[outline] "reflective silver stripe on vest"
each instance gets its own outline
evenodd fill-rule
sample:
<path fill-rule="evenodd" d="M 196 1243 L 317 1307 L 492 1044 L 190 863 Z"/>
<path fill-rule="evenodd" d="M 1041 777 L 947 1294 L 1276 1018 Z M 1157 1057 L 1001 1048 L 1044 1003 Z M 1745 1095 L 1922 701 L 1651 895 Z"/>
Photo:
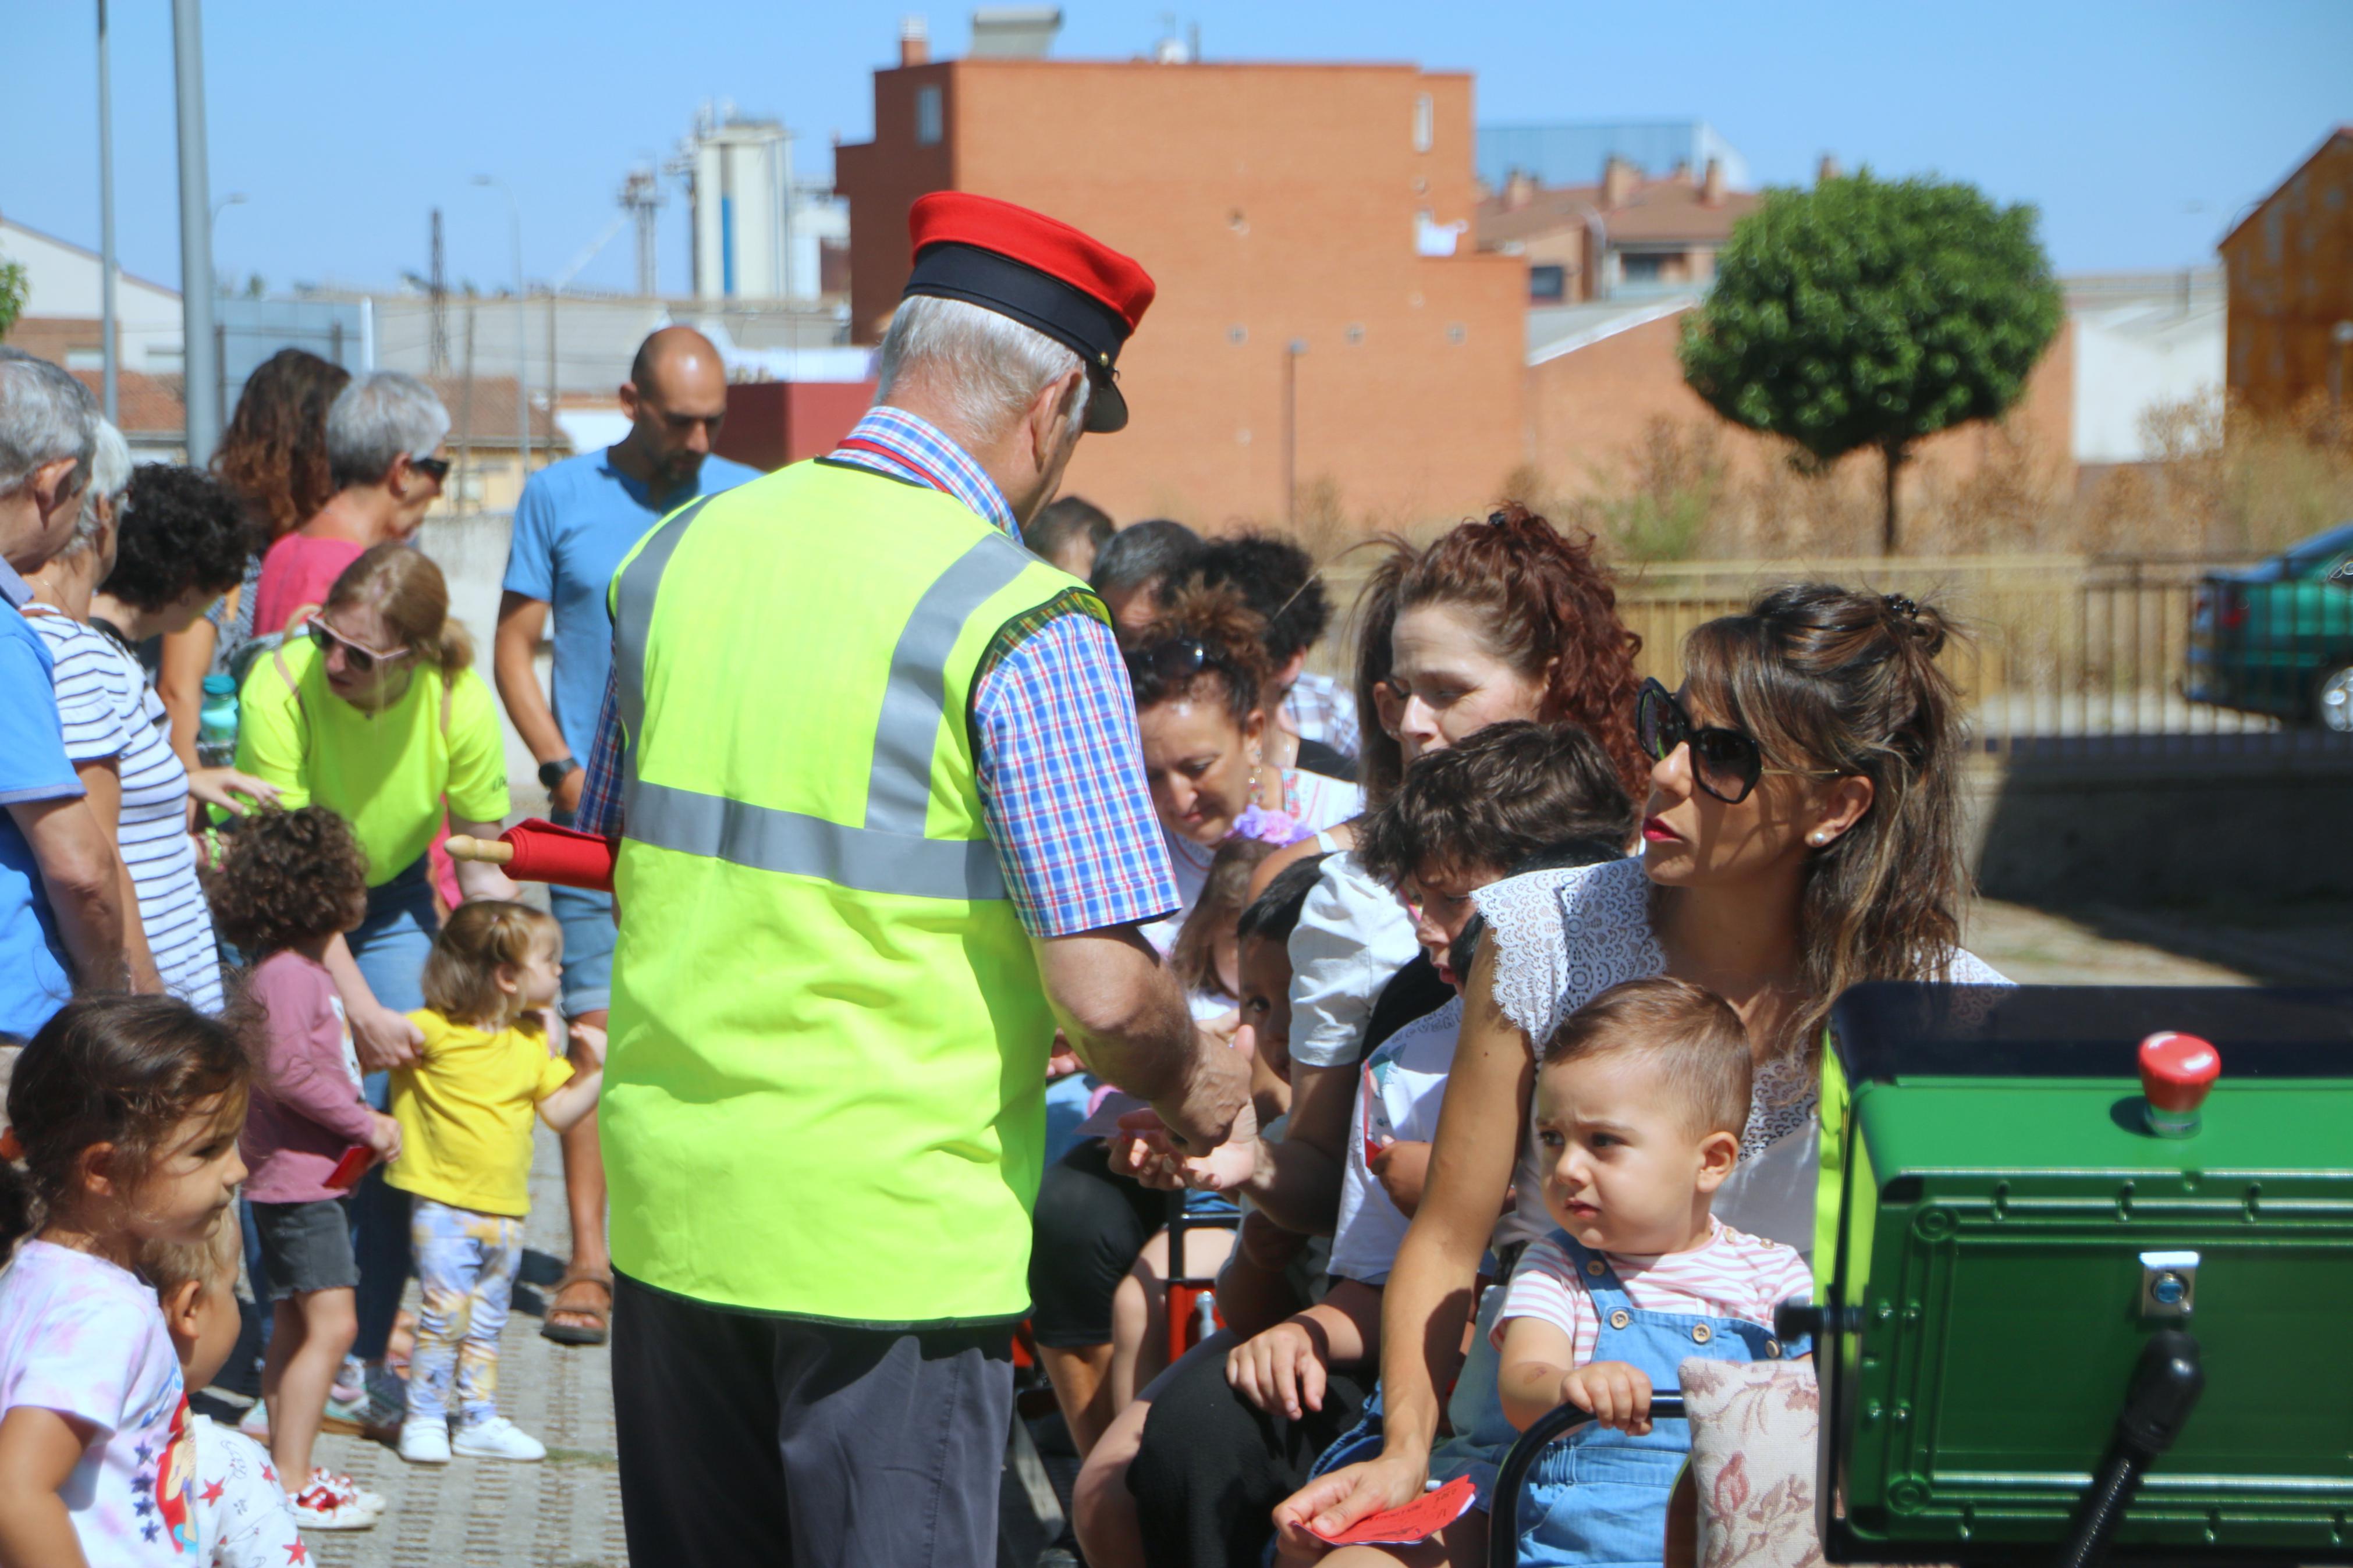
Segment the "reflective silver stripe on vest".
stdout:
<path fill-rule="evenodd" d="M 921 837 L 925 829 L 934 752 L 945 709 L 946 661 L 971 615 L 987 600 L 1014 580 L 1034 558 L 994 529 L 949 566 L 921 596 L 895 646 L 878 721 L 865 819 L 866 829 Z"/>
<path fill-rule="evenodd" d="M 766 871 L 808 876 L 862 891 L 945 900 L 1001 900 L 1008 896 L 991 841 L 939 840 L 845 826 L 808 816 L 645 782 L 633 776 L 625 788 L 625 831 L 628 838 L 653 846 Z"/>
<path fill-rule="evenodd" d="M 921 596 L 896 644 L 878 721 L 865 826 L 859 826 L 644 781 L 636 769 L 645 715 L 645 664 L 655 603 L 666 566 L 707 496 L 663 523 L 620 574 L 616 595 L 617 703 L 629 739 L 623 795 L 624 834 L 634 841 L 763 870 L 811 877 L 859 890 L 955 900 L 1003 900 L 1009 896 L 990 840 L 934 840 L 924 837 L 933 753 L 945 709 L 945 662 L 971 614 L 1032 563 L 1028 552 L 994 531 L 959 556 Z"/>
<path fill-rule="evenodd" d="M 642 731 L 645 708 L 644 675 L 650 625 L 660 578 L 690 524 L 712 497 L 704 495 L 664 521 L 622 571 L 615 594 L 615 631 L 617 707 L 632 759 Z M 628 771 L 634 777 L 634 762 Z"/>

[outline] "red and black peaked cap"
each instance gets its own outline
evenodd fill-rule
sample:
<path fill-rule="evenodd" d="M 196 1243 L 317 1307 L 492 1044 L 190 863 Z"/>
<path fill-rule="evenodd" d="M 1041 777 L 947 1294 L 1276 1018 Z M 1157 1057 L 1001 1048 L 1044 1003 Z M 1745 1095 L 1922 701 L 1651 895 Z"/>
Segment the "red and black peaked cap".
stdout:
<path fill-rule="evenodd" d="M 963 300 L 1012 318 L 1073 350 L 1086 366 L 1092 384 L 1084 428 L 1094 433 L 1114 432 L 1126 426 L 1129 411 L 1116 383 L 1115 360 L 1155 297 L 1155 284 L 1138 263 L 1068 225 L 1009 202 L 964 192 L 935 192 L 918 198 L 909 212 L 914 265 L 903 293 Z"/>

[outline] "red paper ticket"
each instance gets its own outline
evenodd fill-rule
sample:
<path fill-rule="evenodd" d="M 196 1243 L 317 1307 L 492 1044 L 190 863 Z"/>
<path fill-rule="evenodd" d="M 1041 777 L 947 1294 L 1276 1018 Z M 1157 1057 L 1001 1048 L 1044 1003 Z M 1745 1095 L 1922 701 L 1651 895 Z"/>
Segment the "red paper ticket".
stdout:
<path fill-rule="evenodd" d="M 1475 1500 L 1475 1486 L 1467 1475 L 1430 1491 L 1408 1505 L 1363 1518 L 1339 1534 L 1318 1536 L 1334 1544 L 1407 1544 L 1422 1541 L 1461 1517 Z"/>
<path fill-rule="evenodd" d="M 374 1161 L 374 1152 L 364 1144 L 349 1147 L 325 1179 L 324 1185 L 332 1190 L 347 1191 L 353 1187 Z"/>

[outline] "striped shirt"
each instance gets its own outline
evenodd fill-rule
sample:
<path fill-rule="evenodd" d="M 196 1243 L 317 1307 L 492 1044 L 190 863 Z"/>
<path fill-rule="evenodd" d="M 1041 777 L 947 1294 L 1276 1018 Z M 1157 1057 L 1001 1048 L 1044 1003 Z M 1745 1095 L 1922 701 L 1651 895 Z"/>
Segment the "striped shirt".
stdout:
<path fill-rule="evenodd" d="M 53 679 L 68 757 L 76 764 L 111 760 L 121 782 L 116 841 L 135 889 L 142 929 L 166 989 L 202 1012 L 218 1013 L 223 1005 L 219 956 L 207 904 L 196 878 L 194 844 L 187 831 L 188 775 L 168 742 L 168 718 L 132 654 L 109 635 L 37 604 L 26 606 L 27 619 L 48 646 L 54 662 Z"/>
<path fill-rule="evenodd" d="M 1048 939 L 1158 919 L 1179 907 L 1177 891 L 1144 779 L 1134 704 L 1123 659 L 1108 625 L 1082 608 L 1076 585 L 1070 594 L 998 632 L 970 699 L 976 780 L 987 828 L 1017 911 L 1029 934 Z M 902 410 L 876 406 L 828 458 L 948 493 L 1018 541 L 1018 526 L 1002 492 L 987 474 L 938 428 Z M 617 715 L 615 681 L 608 678 L 575 824 L 581 830 L 617 837 L 621 831 L 626 743 Z"/>
<path fill-rule="evenodd" d="M 1635 1310 L 1736 1319 L 1770 1326 L 1776 1306 L 1788 1300 L 1811 1300 L 1811 1268 L 1795 1249 L 1737 1231 L 1715 1219 L 1708 1241 L 1694 1250 L 1649 1257 L 1603 1253 Z M 1571 1341 L 1575 1367 L 1591 1361 L 1599 1337 L 1598 1317 L 1591 1299 L 1568 1256 L 1549 1238 L 1530 1242 L 1511 1277 L 1504 1307 L 1491 1335 L 1500 1349 L 1508 1322 L 1516 1317 L 1539 1319 L 1562 1331 Z"/>
<path fill-rule="evenodd" d="M 1332 678 L 1312 673 L 1302 673 L 1286 694 L 1280 710 L 1284 726 L 1304 740 L 1318 741 L 1351 758 L 1358 756 L 1362 740 L 1355 696 Z"/>

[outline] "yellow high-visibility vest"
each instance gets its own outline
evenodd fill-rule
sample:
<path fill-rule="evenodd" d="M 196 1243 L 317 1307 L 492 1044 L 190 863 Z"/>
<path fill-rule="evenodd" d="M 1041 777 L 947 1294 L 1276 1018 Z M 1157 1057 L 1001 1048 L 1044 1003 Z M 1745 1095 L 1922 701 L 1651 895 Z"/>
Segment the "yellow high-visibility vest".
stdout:
<path fill-rule="evenodd" d="M 607 1077 L 600 1107 L 615 1263 L 634 1279 L 702 1302 L 870 1326 L 936 1325 L 1016 1319 L 1027 1310 L 1029 1215 L 1042 1168 L 1044 1069 L 1054 1027 L 1032 952 L 988 838 L 976 778 L 968 700 L 1003 627 L 1053 606 L 1105 617 L 1099 600 L 946 494 L 820 459 L 693 503 L 665 520 L 626 558 L 612 584 L 617 702 L 628 742 Z"/>

